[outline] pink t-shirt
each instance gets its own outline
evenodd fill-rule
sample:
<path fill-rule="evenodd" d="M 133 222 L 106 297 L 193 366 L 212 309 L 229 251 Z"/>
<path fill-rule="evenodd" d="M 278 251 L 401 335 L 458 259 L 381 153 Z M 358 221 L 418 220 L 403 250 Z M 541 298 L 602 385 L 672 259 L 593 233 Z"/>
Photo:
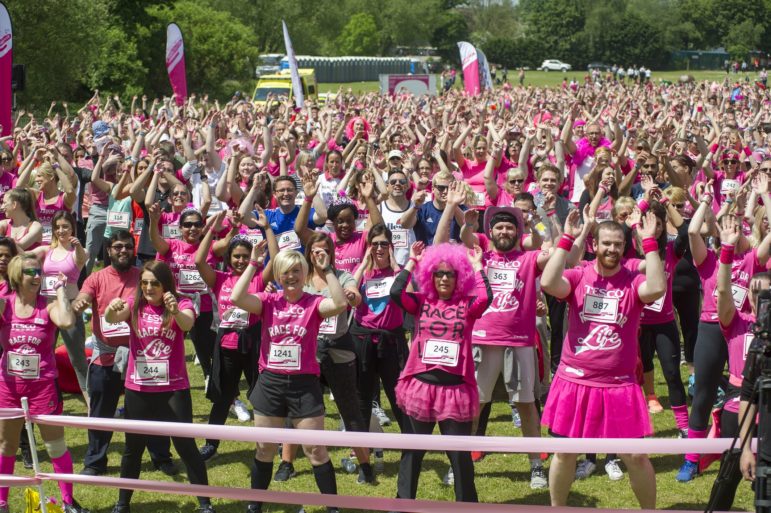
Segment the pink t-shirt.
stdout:
<path fill-rule="evenodd" d="M 439 370 L 449 373 L 463 376 L 464 382 L 476 384 L 472 352 L 471 333 L 474 323 L 484 311 L 488 299 L 484 283 L 479 273 L 475 273 L 475 290 L 467 296 L 454 301 L 446 301 L 439 299 L 429 300 L 421 293 L 402 293 L 402 302 L 407 312 L 416 316 L 414 337 L 405 367 L 401 374 L 400 379 L 433 370 Z"/>
<path fill-rule="evenodd" d="M 752 315 L 737 311 L 729 325 L 724 327 L 721 323 L 721 330 L 728 345 L 728 359 L 729 373 L 732 383 L 736 386 L 742 382 L 744 368 L 748 350 L 754 338 L 752 331 L 755 320 Z M 729 401 L 725 404 L 726 411 L 739 412 L 739 396 Z"/>
<path fill-rule="evenodd" d="M 65 210 L 64 197 L 64 193 L 59 193 L 55 200 L 51 203 L 47 203 L 43 193 L 41 192 L 38 197 L 36 208 L 37 217 L 43 228 L 42 237 L 42 244 L 50 244 L 52 237 L 52 223 L 53 217 L 59 210 Z"/>
<path fill-rule="evenodd" d="M 493 292 L 493 301 L 474 326 L 472 340 L 473 344 L 522 347 L 534 347 L 536 339 L 535 332 L 537 284 L 541 271 L 536 263 L 541 251 L 526 251 L 514 250 L 503 254 L 490 248 L 483 253 L 483 260 L 487 277 Z"/>
<path fill-rule="evenodd" d="M 353 274 L 355 270 L 362 262 L 366 250 L 367 232 L 366 230 L 362 232 L 354 232 L 348 241 L 339 241 L 336 233 L 329 234 L 335 245 L 335 269 L 347 271 Z"/>
<path fill-rule="evenodd" d="M 742 254 L 735 254 L 732 266 L 732 291 L 736 308 L 748 314 L 751 310 L 748 299 L 748 288 L 751 277 L 756 273 L 764 270 L 757 258 L 757 249 L 752 249 Z M 716 253 L 712 250 L 708 250 L 706 258 L 696 269 L 703 284 L 703 293 L 702 310 L 700 320 L 704 322 L 718 322 L 716 299 L 716 285 L 719 262 Z"/>
<path fill-rule="evenodd" d="M 674 321 L 674 309 L 672 299 L 672 283 L 675 272 L 675 268 L 680 259 L 677 256 L 674 249 L 674 242 L 669 242 L 666 247 L 666 252 L 663 264 L 667 285 L 666 293 L 663 297 L 644 307 L 641 320 L 641 324 L 648 325 L 662 324 Z"/>
<path fill-rule="evenodd" d="M 0 362 L 2 369 L 0 376 L 3 380 L 10 383 L 31 380 L 49 380 L 56 379 L 58 375 L 54 354 L 56 327 L 50 319 L 47 309 L 47 299 L 43 296 L 39 296 L 31 316 L 23 318 L 17 316 L 14 307 L 16 294 L 12 293 L 7 299 L 2 317 L 4 326 L 1 331 L 0 342 L 3 348 L 3 352 Z"/>
<path fill-rule="evenodd" d="M 641 273 L 631 271 L 623 267 L 611 277 L 600 277 L 595 268 L 596 262 L 588 262 L 582 266 L 564 271 L 563 277 L 569 282 L 571 291 L 565 299 L 569 305 L 569 330 L 564 341 L 560 363 L 557 373 L 564 380 L 594 386 L 621 386 L 638 383 L 635 372 L 639 354 L 638 332 L 640 317 L 644 304 L 639 298 L 638 291 L 646 277 Z"/>
<path fill-rule="evenodd" d="M 125 382 L 125 388 L 142 392 L 165 392 L 188 389 L 189 383 L 185 361 L 184 331 L 177 325 L 175 319 L 171 318 L 168 327 L 163 326 L 164 305 L 152 305 L 145 303 L 139 310 L 135 324 L 130 317 L 128 323 L 131 328 L 129 347 L 129 359 Z M 193 304 L 189 299 L 181 297 L 177 300 L 179 310 L 194 310 Z M 134 299 L 127 301 L 127 307 L 133 316 Z"/>
<path fill-rule="evenodd" d="M 218 300 L 218 311 L 220 319 L 220 329 L 235 330 L 246 328 L 256 323 L 259 319 L 256 315 L 248 313 L 232 304 L 230 297 L 233 289 L 240 276 L 230 272 L 216 271 L 216 282 L 212 291 Z M 238 348 L 238 333 L 234 331 L 229 331 L 222 335 L 220 342 L 221 348 L 234 350 Z M 251 294 L 255 294 L 264 290 L 262 275 L 261 272 L 254 276 L 249 285 L 247 292 Z"/>
<path fill-rule="evenodd" d="M 487 161 L 476 162 L 475 160 L 464 159 L 464 162 L 460 164 L 460 170 L 463 181 L 469 185 L 474 192 L 476 200 L 473 207 L 482 209 L 487 205 L 485 199 L 487 196 L 484 178 L 484 173 Z M 508 169 L 508 167 L 504 167 L 502 162 L 494 171 L 494 176 L 497 177 L 499 173 Z"/>
<path fill-rule="evenodd" d="M 191 244 L 182 240 L 170 239 L 167 242 L 169 249 L 165 255 L 157 254 L 157 260 L 168 263 L 175 277 L 177 289 L 180 293 L 189 294 L 200 293 L 200 312 L 208 312 L 212 310 L 212 301 L 208 289 L 195 265 L 195 255 L 198 249 L 198 244 Z M 214 268 L 218 264 L 217 259 L 210 251 L 206 261 Z"/>
<path fill-rule="evenodd" d="M 181 239 L 181 231 L 179 223 L 181 213 L 177 212 L 162 212 L 160 218 L 158 226 L 162 236 L 165 239 Z"/>
<path fill-rule="evenodd" d="M 391 330 L 403 324 L 403 316 L 400 309 L 390 298 L 390 291 L 395 278 L 395 272 L 389 267 L 385 269 L 376 269 L 364 273 L 360 289 L 362 301 L 354 312 L 354 317 L 357 323 L 366 328 Z"/>
<path fill-rule="evenodd" d="M 322 296 L 305 293 L 296 303 L 289 303 L 285 298 L 283 293 L 261 293 L 256 294 L 262 302 L 262 333 L 260 349 L 259 372 L 268 371 L 279 374 L 307 374 L 320 375 L 320 368 L 316 358 L 318 331 L 323 320 L 318 311 L 319 305 L 325 298 Z"/>
<path fill-rule="evenodd" d="M 2 202 L 2 199 L 5 193 L 9 190 L 16 187 L 17 183 L 17 177 L 14 173 L 10 172 L 3 172 L 0 175 L 0 202 Z M 0 212 L 0 220 L 5 219 L 5 215 L 4 212 Z"/>

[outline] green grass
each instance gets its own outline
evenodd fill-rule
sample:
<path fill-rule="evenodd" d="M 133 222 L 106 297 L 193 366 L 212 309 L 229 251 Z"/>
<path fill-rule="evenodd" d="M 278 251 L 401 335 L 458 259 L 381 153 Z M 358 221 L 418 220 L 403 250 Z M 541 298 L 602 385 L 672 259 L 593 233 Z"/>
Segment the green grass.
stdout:
<path fill-rule="evenodd" d="M 529 487 L 529 467 L 526 456 L 515 454 L 492 454 L 476 465 L 476 484 L 481 502 L 548 505 L 548 490 L 532 491 Z M 658 508 L 703 510 L 717 471 L 716 463 L 704 475 L 687 484 L 676 483 L 674 476 L 683 459 L 678 455 L 654 455 L 651 460 L 657 472 Z M 610 482 L 599 464 L 597 473 L 587 480 L 575 483 L 571 491 L 569 505 L 602 508 L 637 508 L 637 502 L 630 488 L 628 476 L 618 482 Z M 209 480 L 212 485 L 245 488 L 249 486 L 249 466 L 254 454 L 254 447 L 247 443 L 222 441 L 218 456 L 209 463 Z M 356 475 L 345 474 L 340 467 L 340 459 L 348 455 L 348 448 L 331 448 L 332 461 L 336 469 L 339 494 L 347 495 L 395 497 L 399 451 L 385 451 L 385 474 L 378 476 L 379 484 L 375 487 L 356 485 Z M 418 499 L 454 501 L 453 490 L 442 485 L 441 480 L 448 467 L 448 460 L 443 453 L 429 453 L 424 461 Z M 136 492 L 132 504 L 132 513 L 153 513 L 161 511 L 192 511 L 196 506 L 194 498 Z M 209 403 L 204 397 L 201 367 L 193 366 L 193 346 L 187 341 L 188 370 L 192 385 L 194 422 L 207 423 Z M 507 436 L 521 436 L 521 431 L 513 427 L 504 392 L 499 383 L 488 429 L 490 435 Z M 79 501 L 94 512 L 109 512 L 117 497 L 117 490 L 105 488 L 76 485 L 75 494 Z M 301 454 L 295 464 L 299 476 L 285 483 L 271 483 L 271 490 L 315 492 L 316 488 L 309 461 Z M 86 430 L 67 429 L 67 440 L 75 462 L 75 471 L 79 472 L 87 444 Z M 109 475 L 118 477 L 124 437 L 123 433 L 115 433 L 109 452 Z M 653 418 L 657 437 L 675 437 L 676 431 L 671 411 L 667 410 Z M 734 508 L 744 511 L 751 511 L 753 495 L 748 483 L 741 483 Z M 86 409 L 81 398 L 72 395 L 66 395 L 64 415 L 83 415 Z M 245 508 L 243 504 L 227 500 L 213 499 L 218 513 L 242 513 Z M 146 453 L 141 478 L 152 480 L 170 480 L 153 468 Z M 338 417 L 334 403 L 327 401 L 326 429 L 338 429 Z M 666 386 L 657 366 L 656 389 L 662 404 L 668 407 Z M 10 503 L 13 512 L 22 511 L 22 488 L 11 489 Z M 297 506 L 268 505 L 264 511 L 293 513 L 299 510 Z M 44 471 L 53 471 L 41 443 L 38 443 Z M 58 496 L 57 484 L 51 482 L 44 484 L 48 494 Z M 17 462 L 16 475 L 32 475 Z M 309 507 L 308 513 L 321 513 L 325 509 Z M 231 417 L 227 424 L 244 426 Z M 398 428 L 393 424 L 385 430 L 398 433 Z M 185 482 L 185 477 L 179 476 L 178 481 Z M 176 455 L 175 460 L 183 468 Z"/>

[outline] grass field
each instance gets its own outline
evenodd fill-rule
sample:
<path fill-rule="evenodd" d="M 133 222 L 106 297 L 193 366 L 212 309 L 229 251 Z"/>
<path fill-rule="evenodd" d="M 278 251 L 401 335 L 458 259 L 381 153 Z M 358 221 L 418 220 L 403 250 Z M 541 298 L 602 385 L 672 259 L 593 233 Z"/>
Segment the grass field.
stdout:
<path fill-rule="evenodd" d="M 526 456 L 513 454 L 492 454 L 476 465 L 476 484 L 481 501 L 491 503 L 548 505 L 548 490 L 533 491 L 529 487 L 529 468 Z M 676 483 L 674 476 L 682 461 L 682 456 L 653 455 L 652 460 L 657 473 L 658 508 L 699 510 L 704 508 L 717 471 L 716 463 L 702 476 L 687 484 Z M 598 470 L 590 479 L 573 484 L 569 505 L 598 508 L 638 508 L 629 484 L 628 476 L 617 482 L 610 482 L 599 464 Z M 209 480 L 212 485 L 244 488 L 249 486 L 249 466 L 254 454 L 253 446 L 245 443 L 222 441 L 218 456 L 209 462 Z M 356 484 L 356 474 L 347 474 L 340 468 L 340 460 L 348 455 L 348 448 L 330 448 L 336 470 L 339 493 L 347 495 L 395 497 L 399 451 L 385 451 L 385 474 L 378 476 L 379 483 L 374 487 Z M 452 489 L 443 485 L 441 480 L 449 465 L 445 454 L 429 453 L 424 462 L 418 498 L 451 501 L 455 499 Z M 197 506 L 193 498 L 137 492 L 132 503 L 132 513 L 192 511 Z M 500 382 L 488 429 L 490 435 L 507 436 L 521 436 L 521 432 L 512 425 L 510 412 Z M 193 366 L 193 346 L 188 342 L 188 370 L 192 385 L 194 422 L 207 423 L 209 403 L 204 397 L 201 367 Z M 109 513 L 117 498 L 117 490 L 76 485 L 75 497 L 92 511 Z M 309 461 L 301 455 L 294 465 L 299 475 L 285 483 L 271 483 L 271 490 L 316 492 L 316 488 Z M 74 471 L 79 472 L 87 444 L 86 431 L 67 429 L 67 440 L 76 463 Z M 675 437 L 677 433 L 670 410 L 653 417 L 657 437 Z M 124 437 L 123 433 L 115 433 L 109 455 L 109 475 L 118 477 Z M 748 483 L 741 483 L 734 509 L 745 511 L 752 509 L 752 493 Z M 83 415 L 85 410 L 83 400 L 73 395 L 67 395 L 64 410 L 65 415 Z M 213 499 L 218 513 L 243 513 L 245 505 L 233 501 Z M 141 479 L 166 480 L 171 479 L 154 470 L 146 453 Z M 328 401 L 326 429 L 337 429 L 339 420 L 334 403 Z M 12 489 L 10 498 L 11 512 L 22 512 L 22 489 Z M 668 407 L 666 386 L 657 366 L 656 387 L 662 404 Z M 265 511 L 295 513 L 298 506 L 266 505 Z M 38 443 L 44 471 L 53 471 L 41 443 Z M 32 475 L 31 471 L 23 469 L 19 460 L 16 467 L 16 475 Z M 58 497 L 56 483 L 46 483 L 46 491 Z M 325 509 L 309 507 L 307 513 L 321 513 Z M 244 426 L 231 416 L 227 424 Z M 398 428 L 393 424 L 385 430 L 398 433 Z M 185 483 L 184 472 L 176 479 Z"/>
<path fill-rule="evenodd" d="M 565 73 L 557 72 L 526 71 L 525 86 L 550 87 L 557 87 L 561 85 L 563 78 L 570 80 L 575 78 L 579 83 L 583 83 L 583 79 L 587 72 L 582 69 Z M 683 74 L 693 75 L 696 80 L 713 80 L 722 81 L 726 75 L 724 71 L 666 71 L 652 73 L 652 80 L 656 81 L 660 80 L 675 81 Z M 350 88 L 355 94 L 379 91 L 379 82 L 370 82 L 338 83 L 322 83 L 318 85 L 321 92 L 337 92 L 341 85 L 345 91 Z M 516 70 L 509 70 L 508 79 L 513 85 L 518 84 Z M 731 81 L 744 80 L 744 74 L 730 74 Z M 751 80 L 755 78 L 756 74 L 748 74 Z M 459 79 L 456 83 L 456 87 L 461 88 Z"/>

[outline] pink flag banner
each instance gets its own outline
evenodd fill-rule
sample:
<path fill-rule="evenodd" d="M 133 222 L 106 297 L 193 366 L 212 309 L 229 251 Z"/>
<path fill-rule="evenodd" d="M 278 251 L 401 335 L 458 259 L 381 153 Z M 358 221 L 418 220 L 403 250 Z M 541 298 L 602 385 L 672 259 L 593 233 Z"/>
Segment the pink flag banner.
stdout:
<path fill-rule="evenodd" d="M 304 95 L 302 83 L 299 73 L 299 68 L 297 62 L 296 57 L 286 23 L 282 20 L 283 33 L 286 53 L 288 59 L 291 76 L 292 84 L 296 107 L 301 109 L 304 105 Z"/>
<path fill-rule="evenodd" d="M 183 106 L 187 98 L 186 70 L 184 56 L 184 45 L 181 31 L 175 23 L 170 23 L 167 28 L 166 57 L 166 65 L 172 89 L 176 96 L 176 105 Z"/>
<path fill-rule="evenodd" d="M 13 129 L 12 122 L 12 109 L 13 103 L 12 80 L 13 55 L 12 48 L 12 27 L 10 15 L 5 5 L 0 1 L 0 124 L 2 128 L 0 135 L 4 136 L 11 135 Z"/>
<path fill-rule="evenodd" d="M 480 79 L 478 55 L 475 47 L 471 44 L 467 42 L 458 42 L 463 72 L 465 90 L 468 95 L 476 95 L 480 93 Z"/>

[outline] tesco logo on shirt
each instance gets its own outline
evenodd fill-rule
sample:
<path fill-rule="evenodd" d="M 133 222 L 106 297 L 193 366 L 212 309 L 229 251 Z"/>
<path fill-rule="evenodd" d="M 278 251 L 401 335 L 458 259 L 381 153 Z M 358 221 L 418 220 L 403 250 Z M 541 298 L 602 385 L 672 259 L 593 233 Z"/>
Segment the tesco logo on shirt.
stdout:
<path fill-rule="evenodd" d="M 301 306 L 294 304 L 290 305 L 284 310 L 277 311 L 275 314 L 277 318 L 281 319 L 293 317 L 302 317 L 305 313 L 305 309 Z"/>

